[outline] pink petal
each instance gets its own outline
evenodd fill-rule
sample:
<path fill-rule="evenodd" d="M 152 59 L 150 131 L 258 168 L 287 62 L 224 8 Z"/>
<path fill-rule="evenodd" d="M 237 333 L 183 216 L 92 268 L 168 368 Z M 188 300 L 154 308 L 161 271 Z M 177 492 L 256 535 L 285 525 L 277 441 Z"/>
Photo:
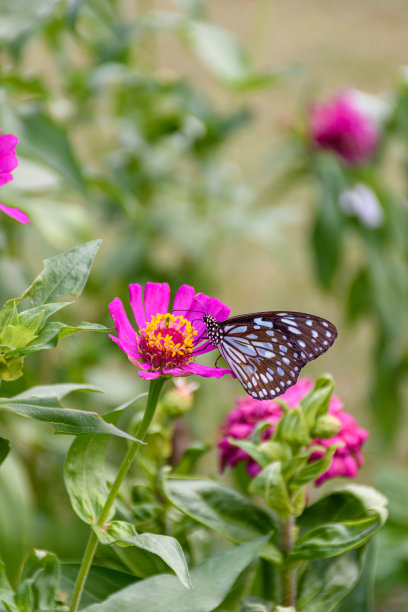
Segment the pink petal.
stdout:
<path fill-rule="evenodd" d="M 146 321 L 150 322 L 152 317 L 159 313 L 164 314 L 168 312 L 168 309 L 170 297 L 170 286 L 166 283 L 159 283 L 147 282 L 145 288 L 144 297 Z"/>
<path fill-rule="evenodd" d="M 144 367 L 139 363 L 135 363 L 135 361 L 141 358 L 141 354 L 126 343 L 121 341 L 120 339 L 113 335 L 109 334 L 109 336 L 121 349 L 124 353 L 128 355 L 129 359 L 134 359 L 133 363 L 139 367 Z M 149 366 L 150 368 L 150 363 Z"/>
<path fill-rule="evenodd" d="M 219 321 L 225 320 L 228 316 L 231 310 L 217 298 L 212 298 L 202 293 L 198 293 L 194 301 L 191 306 L 191 311 L 185 316 L 191 321 L 194 319 L 199 319 L 199 313 L 202 313 L 203 316 L 208 313 Z M 202 335 L 206 328 L 206 326 L 203 320 L 198 320 L 193 323 L 198 332 L 197 339 Z M 194 310 L 199 312 L 193 312 Z"/>
<path fill-rule="evenodd" d="M 130 304 L 138 327 L 139 329 L 143 329 L 146 324 L 145 314 L 143 306 L 142 297 L 142 286 L 139 284 L 130 284 L 129 287 Z"/>
<path fill-rule="evenodd" d="M 195 294 L 195 288 L 186 284 L 179 287 L 174 299 L 172 312 L 176 312 L 176 317 L 180 311 L 185 318 L 184 311 L 187 312 L 190 308 L 193 302 Z"/>
<path fill-rule="evenodd" d="M 3 204 L 0 204 L 0 210 L 1 210 L 6 214 L 11 217 L 24 224 L 28 224 L 30 221 L 29 217 L 22 211 L 16 208 L 14 208 L 8 207 Z"/>
<path fill-rule="evenodd" d="M 187 374 L 183 368 L 163 368 L 163 374 L 169 375 L 177 377 L 180 376 L 184 376 L 182 377 L 189 375 L 188 371 Z"/>
<path fill-rule="evenodd" d="M 8 173 L 3 173 L 1 174 L 0 175 L 0 186 L 2 186 L 7 183 L 14 179 L 13 178 L 12 174 Z"/>
<path fill-rule="evenodd" d="M 18 164 L 18 160 L 16 155 L 14 151 L 5 151 L 0 154 L 0 174 L 7 173 L 15 169 Z"/>
<path fill-rule="evenodd" d="M 140 371 L 139 370 L 138 375 L 146 380 L 150 380 L 157 379 L 161 374 L 161 372 L 157 371 L 148 372 L 144 371 Z"/>
<path fill-rule="evenodd" d="M 224 368 L 219 368 L 207 366 L 192 362 L 186 368 L 190 372 L 197 375 L 205 377 L 211 377 L 220 378 L 226 374 L 230 374 L 235 377 L 233 373 L 230 369 Z"/>
<path fill-rule="evenodd" d="M 19 139 L 15 136 L 11 134 L 2 134 L 4 135 L 0 135 L 0 153 L 7 150 L 14 149 L 17 144 L 19 143 Z"/>
<path fill-rule="evenodd" d="M 109 305 L 110 313 L 114 321 L 121 345 L 123 345 L 125 352 L 133 355 L 136 351 L 138 354 L 137 339 L 137 335 L 130 323 L 123 306 L 122 302 L 119 298 L 115 298 Z"/>
<path fill-rule="evenodd" d="M 343 475 L 350 478 L 356 478 L 358 474 L 358 467 L 356 462 L 354 458 L 350 455 L 346 457 L 345 457 L 343 462 L 344 470 Z"/>

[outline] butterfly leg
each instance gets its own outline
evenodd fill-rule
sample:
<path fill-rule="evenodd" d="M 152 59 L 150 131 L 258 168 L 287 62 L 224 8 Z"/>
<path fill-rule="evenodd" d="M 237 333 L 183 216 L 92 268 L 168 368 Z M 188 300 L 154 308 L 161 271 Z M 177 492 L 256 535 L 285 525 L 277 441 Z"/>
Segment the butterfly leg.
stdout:
<path fill-rule="evenodd" d="M 218 361 L 222 356 L 223 355 L 218 355 L 217 359 L 216 360 L 215 365 L 214 367 L 218 368 L 219 366 L 217 365 Z"/>

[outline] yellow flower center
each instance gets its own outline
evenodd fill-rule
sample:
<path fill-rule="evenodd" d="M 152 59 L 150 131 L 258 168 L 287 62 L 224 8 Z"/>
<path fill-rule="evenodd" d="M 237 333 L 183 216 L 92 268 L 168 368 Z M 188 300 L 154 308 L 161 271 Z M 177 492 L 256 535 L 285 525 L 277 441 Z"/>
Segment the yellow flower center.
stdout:
<path fill-rule="evenodd" d="M 194 343 L 193 338 L 199 333 L 188 320 L 181 316 L 176 316 L 170 313 L 153 315 L 151 320 L 144 329 L 139 330 L 139 337 L 138 344 L 139 350 L 145 360 L 151 363 L 153 369 L 172 368 L 183 366 L 192 359 L 192 351 L 194 347 Z"/>

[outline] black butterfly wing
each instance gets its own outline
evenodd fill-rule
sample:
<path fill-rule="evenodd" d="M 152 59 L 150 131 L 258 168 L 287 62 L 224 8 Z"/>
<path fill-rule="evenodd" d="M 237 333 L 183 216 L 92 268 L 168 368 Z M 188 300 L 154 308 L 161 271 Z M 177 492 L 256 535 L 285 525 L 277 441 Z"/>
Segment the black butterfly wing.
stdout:
<path fill-rule="evenodd" d="M 301 369 L 310 361 L 324 353 L 333 343 L 337 336 L 337 331 L 334 325 L 325 319 L 309 314 L 294 312 L 263 312 L 237 316 L 219 323 L 219 332 L 221 339 L 218 345 L 218 349 L 247 392 L 257 399 L 272 399 L 282 394 L 287 389 L 296 383 Z"/>

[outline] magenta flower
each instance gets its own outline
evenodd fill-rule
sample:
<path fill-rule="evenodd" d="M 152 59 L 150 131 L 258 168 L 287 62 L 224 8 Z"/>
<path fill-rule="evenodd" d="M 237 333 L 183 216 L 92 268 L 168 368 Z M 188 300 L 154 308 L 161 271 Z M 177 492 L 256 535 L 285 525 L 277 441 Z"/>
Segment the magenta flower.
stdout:
<path fill-rule="evenodd" d="M 2 134 L 0 137 L 0 187 L 13 179 L 11 171 L 15 169 L 18 164 L 18 160 L 14 150 L 19 141 L 16 136 L 9 134 Z M 22 223 L 26 224 L 30 221 L 28 216 L 22 211 L 16 208 L 7 207 L 6 205 L 0 203 L 0 208 L 4 213 Z"/>
<path fill-rule="evenodd" d="M 366 161 L 373 155 L 378 143 L 378 131 L 377 126 L 373 119 L 359 108 L 356 98 L 352 90 L 348 90 L 335 97 L 329 104 L 316 104 L 312 107 L 310 115 L 310 130 L 312 139 L 317 147 L 334 151 L 345 161 L 352 165 L 359 165 Z"/>
<path fill-rule="evenodd" d="M 228 466 L 234 466 L 239 462 L 245 462 L 248 474 L 253 478 L 261 471 L 261 467 L 243 450 L 231 444 L 227 438 L 234 438 L 239 439 L 250 438 L 255 426 L 261 421 L 269 421 L 272 427 L 264 432 L 264 440 L 268 440 L 272 435 L 276 424 L 282 415 L 282 410 L 277 402 L 270 400 L 257 400 L 249 396 L 236 399 L 237 407 L 230 412 L 221 428 L 223 437 L 218 444 L 220 451 L 220 466 L 222 471 Z M 368 436 L 368 432 L 360 427 L 353 417 L 343 410 L 343 404 L 338 397 L 332 395 L 328 414 L 337 418 L 341 424 L 341 428 L 336 435 L 326 439 L 317 438 L 311 443 L 327 447 L 335 443 L 343 444 L 335 452 L 330 468 L 315 481 L 316 486 L 322 484 L 325 480 L 339 476 L 355 478 L 363 462 L 361 448 Z M 311 380 L 303 377 L 280 397 L 291 408 L 296 407 L 304 396 L 309 392 L 313 385 Z M 311 461 L 318 459 L 326 452 L 322 449 L 314 452 L 311 456 Z"/>
<path fill-rule="evenodd" d="M 186 376 L 194 374 L 206 377 L 220 377 L 226 374 L 233 374 L 230 369 L 205 366 L 194 362 L 195 357 L 215 349 L 204 337 L 206 327 L 202 318 L 206 311 L 220 321 L 228 317 L 230 309 L 216 298 L 211 298 L 202 293 L 196 294 L 194 288 L 188 285 L 182 285 L 176 293 L 173 304 L 173 309 L 169 313 L 170 288 L 167 283 L 150 283 L 146 284 L 144 291 L 144 306 L 142 299 L 142 286 L 138 284 L 129 285 L 130 304 L 138 327 L 137 333 L 130 323 L 126 314 L 121 299 L 115 298 L 109 305 L 110 312 L 115 324 L 118 337 L 110 336 L 128 356 L 129 360 L 139 368 L 138 375 L 146 379 L 155 379 L 162 375 L 173 376 Z"/>

